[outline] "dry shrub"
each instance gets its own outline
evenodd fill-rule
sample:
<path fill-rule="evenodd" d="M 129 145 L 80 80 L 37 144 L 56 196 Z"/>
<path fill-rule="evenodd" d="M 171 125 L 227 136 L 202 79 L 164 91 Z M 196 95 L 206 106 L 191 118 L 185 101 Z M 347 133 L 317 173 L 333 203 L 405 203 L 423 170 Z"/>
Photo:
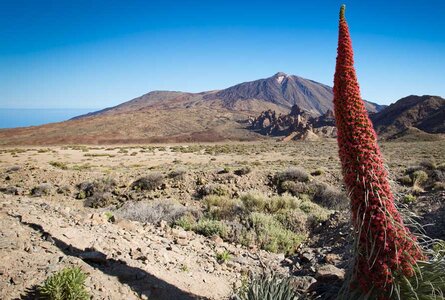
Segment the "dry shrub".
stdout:
<path fill-rule="evenodd" d="M 296 167 L 292 167 L 282 172 L 277 173 L 275 176 L 275 180 L 277 184 L 280 184 L 285 181 L 290 181 L 305 182 L 309 181 L 309 175 L 304 169 Z"/>
<path fill-rule="evenodd" d="M 349 207 L 349 200 L 346 194 L 333 187 L 326 184 L 319 184 L 316 192 L 313 199 L 316 203 L 321 205 L 326 208 L 331 209 L 340 210 Z"/>
<path fill-rule="evenodd" d="M 148 202 L 143 201 L 139 202 L 127 202 L 117 211 L 116 215 L 129 220 L 138 221 L 142 223 L 147 223 L 158 224 L 162 220 L 166 221 L 169 225 L 173 224 L 182 217 L 190 213 L 191 209 L 186 207 L 171 200 L 154 200 L 156 201 Z"/>
<path fill-rule="evenodd" d="M 149 191 L 154 190 L 160 186 L 163 182 L 164 178 L 162 174 L 157 172 L 154 172 L 138 179 L 131 184 L 131 188 L 137 190 L 145 190 Z"/>

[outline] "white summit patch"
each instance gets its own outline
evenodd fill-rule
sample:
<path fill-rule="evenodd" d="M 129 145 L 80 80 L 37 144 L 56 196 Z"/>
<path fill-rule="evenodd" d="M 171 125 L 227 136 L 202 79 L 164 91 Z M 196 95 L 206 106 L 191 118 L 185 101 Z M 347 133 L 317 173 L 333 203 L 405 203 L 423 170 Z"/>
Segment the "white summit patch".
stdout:
<path fill-rule="evenodd" d="M 280 85 L 281 84 L 285 77 L 284 75 L 281 75 L 277 77 L 277 81 Z"/>

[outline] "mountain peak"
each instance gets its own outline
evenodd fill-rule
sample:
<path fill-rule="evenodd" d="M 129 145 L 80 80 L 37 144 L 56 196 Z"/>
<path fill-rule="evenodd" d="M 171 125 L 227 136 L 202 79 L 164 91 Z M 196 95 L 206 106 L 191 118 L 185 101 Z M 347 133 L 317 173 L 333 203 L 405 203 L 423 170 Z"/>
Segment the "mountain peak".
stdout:
<path fill-rule="evenodd" d="M 282 76 L 287 77 L 288 75 L 286 73 L 282 72 L 278 72 L 273 76 L 271 77 L 281 77 Z"/>

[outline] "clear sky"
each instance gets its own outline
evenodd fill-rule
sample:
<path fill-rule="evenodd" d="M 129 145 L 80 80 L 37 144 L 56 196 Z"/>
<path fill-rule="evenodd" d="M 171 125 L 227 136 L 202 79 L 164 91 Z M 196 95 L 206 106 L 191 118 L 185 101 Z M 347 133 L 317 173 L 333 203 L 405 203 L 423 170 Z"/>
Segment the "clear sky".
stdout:
<path fill-rule="evenodd" d="M 268 77 L 279 71 L 301 76 L 332 86 L 335 63 L 339 6 L 344 2 L 347 6 L 346 14 L 352 35 L 357 70 L 363 98 L 383 104 L 388 104 L 410 94 L 431 94 L 445 96 L 445 0 L 409 1 L 376 1 L 298 0 L 264 1 L 220 0 L 193 1 L 71 0 L 0 0 L 0 108 L 102 108 L 118 104 L 153 90 L 176 90 L 194 92 L 225 88 L 237 83 Z"/>

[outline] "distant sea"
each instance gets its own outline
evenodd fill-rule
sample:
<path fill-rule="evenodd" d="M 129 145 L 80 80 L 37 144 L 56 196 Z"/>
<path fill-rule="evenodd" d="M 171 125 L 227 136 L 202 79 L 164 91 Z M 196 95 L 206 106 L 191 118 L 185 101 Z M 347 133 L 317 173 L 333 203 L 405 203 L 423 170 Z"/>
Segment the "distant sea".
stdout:
<path fill-rule="evenodd" d="M 0 108 L 0 128 L 11 128 L 18 127 L 35 126 L 50 123 L 64 121 L 79 115 L 85 114 L 89 112 L 97 111 L 99 109 L 6 109 Z"/>

